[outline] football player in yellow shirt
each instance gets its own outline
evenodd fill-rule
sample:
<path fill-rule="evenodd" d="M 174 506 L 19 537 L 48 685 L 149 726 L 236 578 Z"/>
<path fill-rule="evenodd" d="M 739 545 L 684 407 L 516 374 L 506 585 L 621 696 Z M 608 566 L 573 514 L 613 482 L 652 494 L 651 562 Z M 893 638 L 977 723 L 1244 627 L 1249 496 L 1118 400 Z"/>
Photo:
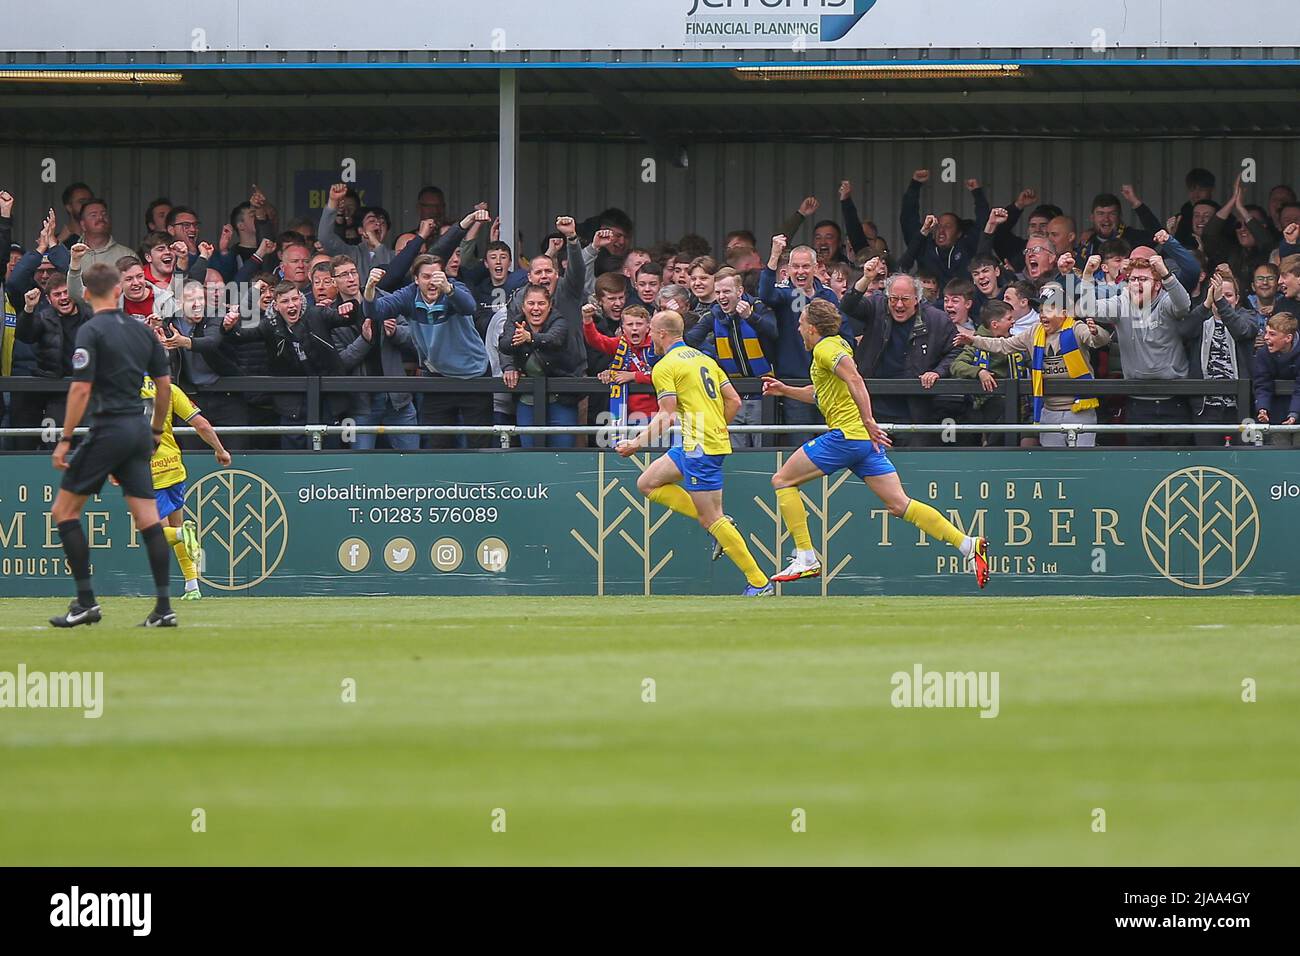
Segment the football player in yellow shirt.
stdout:
<path fill-rule="evenodd" d="M 851 349 L 839 333 L 842 320 L 838 309 L 832 303 L 815 298 L 801 315 L 798 328 L 805 345 L 812 353 L 811 386 L 791 387 L 775 379 L 764 380 L 764 395 L 779 395 L 818 405 L 830 430 L 810 440 L 788 458 L 772 480 L 782 516 L 795 541 L 796 553 L 790 565 L 773 577 L 774 581 L 787 582 L 821 575 L 821 563 L 814 551 L 798 486 L 845 468 L 853 470 L 884 503 L 890 514 L 914 524 L 929 535 L 960 549 L 963 556 L 972 559 L 978 587 L 985 587 L 989 574 L 987 540 L 966 535 L 932 506 L 907 497 L 896 470 L 884 451 L 892 442 L 874 419 L 867 389 L 855 365 Z"/>
<path fill-rule="evenodd" d="M 187 475 L 180 450 L 173 432 L 173 419 L 177 418 L 196 429 L 199 436 L 213 449 L 216 460 L 224 467 L 231 463 L 231 456 L 210 424 L 200 413 L 199 409 L 179 387 L 173 384 L 171 391 L 171 414 L 167 418 L 160 443 L 151 460 L 152 473 L 159 516 L 164 525 L 164 535 L 176 554 L 186 585 L 181 600 L 197 600 L 201 598 L 195 562 L 198 556 L 198 540 L 194 521 L 183 519 Z M 156 387 L 152 379 L 146 375 L 141 390 L 147 416 L 152 416 Z"/>
<path fill-rule="evenodd" d="M 776 591 L 747 548 L 741 534 L 722 509 L 723 461 L 732 450 L 727 427 L 741 407 L 740 397 L 718 364 L 706 354 L 688 346 L 683 342 L 684 318 L 675 311 L 660 311 L 651 320 L 650 335 L 660 359 L 653 367 L 652 380 L 658 396 L 659 412 L 636 437 L 618 443 L 617 452 L 627 458 L 664 434 L 676 416 L 681 428 L 681 443 L 650 464 L 638 478 L 637 487 L 648 498 L 693 519 L 705 527 L 748 580 L 744 596 L 767 596 Z"/>

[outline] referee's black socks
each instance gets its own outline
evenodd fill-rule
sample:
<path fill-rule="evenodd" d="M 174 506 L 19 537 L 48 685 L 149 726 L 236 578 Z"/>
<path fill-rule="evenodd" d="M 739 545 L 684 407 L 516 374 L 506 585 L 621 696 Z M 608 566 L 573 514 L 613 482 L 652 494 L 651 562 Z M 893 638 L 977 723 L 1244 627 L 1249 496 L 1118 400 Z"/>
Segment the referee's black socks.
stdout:
<path fill-rule="evenodd" d="M 77 603 L 84 608 L 93 607 L 96 602 L 90 579 L 90 566 L 87 541 L 80 517 L 60 522 L 57 526 L 63 548 L 68 562 L 73 574 L 77 590 Z"/>
<path fill-rule="evenodd" d="M 171 557 L 171 549 L 166 540 L 162 524 L 158 523 L 145 529 L 141 533 L 148 555 L 157 593 L 157 601 L 155 609 L 157 613 L 166 613 L 171 610 L 169 592 L 169 577 Z"/>

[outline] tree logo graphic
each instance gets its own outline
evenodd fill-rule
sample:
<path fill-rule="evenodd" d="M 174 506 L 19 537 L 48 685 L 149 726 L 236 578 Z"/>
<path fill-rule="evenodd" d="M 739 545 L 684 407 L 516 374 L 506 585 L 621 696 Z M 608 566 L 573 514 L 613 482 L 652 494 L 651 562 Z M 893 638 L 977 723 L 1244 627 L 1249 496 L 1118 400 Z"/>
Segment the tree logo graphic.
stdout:
<path fill-rule="evenodd" d="M 1195 466 L 1171 474 L 1155 488 L 1146 503 L 1142 517 L 1142 539 L 1147 556 L 1162 576 L 1187 589 L 1207 590 L 1223 586 L 1238 577 L 1254 557 L 1259 541 L 1260 523 L 1256 503 L 1246 487 L 1232 475 L 1218 468 Z"/>
<path fill-rule="evenodd" d="M 272 486 L 255 474 L 237 469 L 226 469 L 203 476 L 186 494 L 186 509 L 195 522 L 202 553 L 199 569 L 202 583 L 219 590 L 236 591 L 248 589 L 267 579 L 279 565 L 286 549 L 288 536 L 287 517 L 283 502 Z"/>

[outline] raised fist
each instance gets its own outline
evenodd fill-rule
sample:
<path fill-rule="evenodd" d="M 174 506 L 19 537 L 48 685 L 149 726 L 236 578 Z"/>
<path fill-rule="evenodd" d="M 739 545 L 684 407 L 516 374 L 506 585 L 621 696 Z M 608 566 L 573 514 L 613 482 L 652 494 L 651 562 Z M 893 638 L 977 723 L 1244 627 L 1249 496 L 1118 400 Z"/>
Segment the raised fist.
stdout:
<path fill-rule="evenodd" d="M 576 234 L 576 224 L 574 218 L 567 216 L 557 217 L 555 222 L 557 230 L 567 239 L 573 238 Z"/>
<path fill-rule="evenodd" d="M 1101 267 L 1102 259 L 1100 255 L 1091 255 L 1086 262 L 1083 273 L 1085 277 L 1089 277 L 1095 273 L 1097 269 Z"/>
<path fill-rule="evenodd" d="M 819 208 L 820 204 L 816 197 L 808 196 L 800 204 L 798 208 L 798 212 L 805 217 L 810 217 L 814 215 Z"/>
<path fill-rule="evenodd" d="M 970 178 L 965 181 L 965 186 L 970 192 L 980 188 L 980 183 L 978 179 Z"/>
<path fill-rule="evenodd" d="M 921 234 L 924 236 L 929 236 L 936 226 L 938 221 L 937 217 L 932 214 L 927 214 L 921 228 Z"/>
<path fill-rule="evenodd" d="M 923 168 L 914 171 L 912 178 L 914 182 L 923 184 L 929 181 L 930 175 L 929 169 Z"/>
<path fill-rule="evenodd" d="M 33 313 L 42 296 L 42 290 L 38 287 L 34 287 L 24 294 L 24 301 L 25 311 L 29 313 Z"/>
<path fill-rule="evenodd" d="M 988 221 L 996 227 L 1001 225 L 1008 221 L 1009 217 L 1009 211 L 1002 207 L 996 207 L 990 210 Z"/>
<path fill-rule="evenodd" d="M 1038 195 L 1035 189 L 1031 188 L 1024 188 L 1018 195 L 1015 201 L 1015 205 L 1022 210 L 1036 203 L 1038 199 Z"/>
<path fill-rule="evenodd" d="M 1170 233 L 1165 230 L 1160 230 L 1154 234 L 1153 239 L 1154 245 L 1161 246 L 1170 241 Z"/>
<path fill-rule="evenodd" d="M 332 208 L 337 208 L 342 199 L 346 196 L 347 190 L 347 186 L 342 183 L 336 183 L 331 186 L 329 192 L 329 206 Z"/>
<path fill-rule="evenodd" d="M 1142 201 L 1138 196 L 1134 188 L 1131 184 L 1123 184 L 1121 188 L 1121 192 L 1124 198 L 1135 208 L 1140 205 L 1142 205 Z"/>
<path fill-rule="evenodd" d="M 0 216 L 6 217 L 11 216 L 13 207 L 15 201 L 13 196 L 8 191 L 0 190 Z"/>
<path fill-rule="evenodd" d="M 771 244 L 773 255 L 779 255 L 784 252 L 788 245 L 788 238 L 783 234 L 778 234 L 772 237 Z"/>
<path fill-rule="evenodd" d="M 838 193 L 838 199 L 842 202 L 849 198 L 852 192 L 852 185 L 850 180 L 842 180 L 839 186 Z"/>

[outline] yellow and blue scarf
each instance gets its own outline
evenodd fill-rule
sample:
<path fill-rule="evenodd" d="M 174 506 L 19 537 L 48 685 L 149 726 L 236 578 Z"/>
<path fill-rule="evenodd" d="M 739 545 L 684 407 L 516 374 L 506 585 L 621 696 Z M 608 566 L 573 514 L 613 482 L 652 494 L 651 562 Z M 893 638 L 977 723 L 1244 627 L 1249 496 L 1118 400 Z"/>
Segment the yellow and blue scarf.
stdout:
<path fill-rule="evenodd" d="M 1024 379 L 1029 378 L 1029 369 L 1026 363 L 1026 355 L 1020 351 L 1016 351 L 1007 355 L 1013 379 Z M 991 353 L 982 349 L 977 349 L 975 356 L 975 366 L 985 370 L 990 370 Z"/>
<path fill-rule="evenodd" d="M 771 366 L 765 356 L 756 329 L 745 320 L 737 318 L 735 330 L 737 334 L 733 336 L 733 328 L 724 316 L 719 318 L 714 314 L 714 340 L 718 363 L 728 375 L 740 377 L 763 377 L 771 371 Z"/>
<path fill-rule="evenodd" d="M 631 370 L 635 372 L 645 372 L 647 367 L 636 350 L 632 347 L 625 336 L 621 336 L 609 367 L 611 371 Z M 612 421 L 620 426 L 626 425 L 628 387 L 620 382 L 610 381 L 610 409 Z"/>
<path fill-rule="evenodd" d="M 1047 329 L 1040 322 L 1034 329 L 1032 345 L 1031 371 L 1030 375 L 1033 398 L 1033 414 L 1035 423 L 1040 421 L 1044 405 L 1043 371 L 1046 352 Z M 1060 331 L 1059 349 L 1070 379 L 1092 380 L 1093 376 L 1073 331 L 1074 319 L 1066 317 Z M 1079 412 L 1100 407 L 1097 398 L 1079 398 L 1073 403 L 1072 411 Z"/>

